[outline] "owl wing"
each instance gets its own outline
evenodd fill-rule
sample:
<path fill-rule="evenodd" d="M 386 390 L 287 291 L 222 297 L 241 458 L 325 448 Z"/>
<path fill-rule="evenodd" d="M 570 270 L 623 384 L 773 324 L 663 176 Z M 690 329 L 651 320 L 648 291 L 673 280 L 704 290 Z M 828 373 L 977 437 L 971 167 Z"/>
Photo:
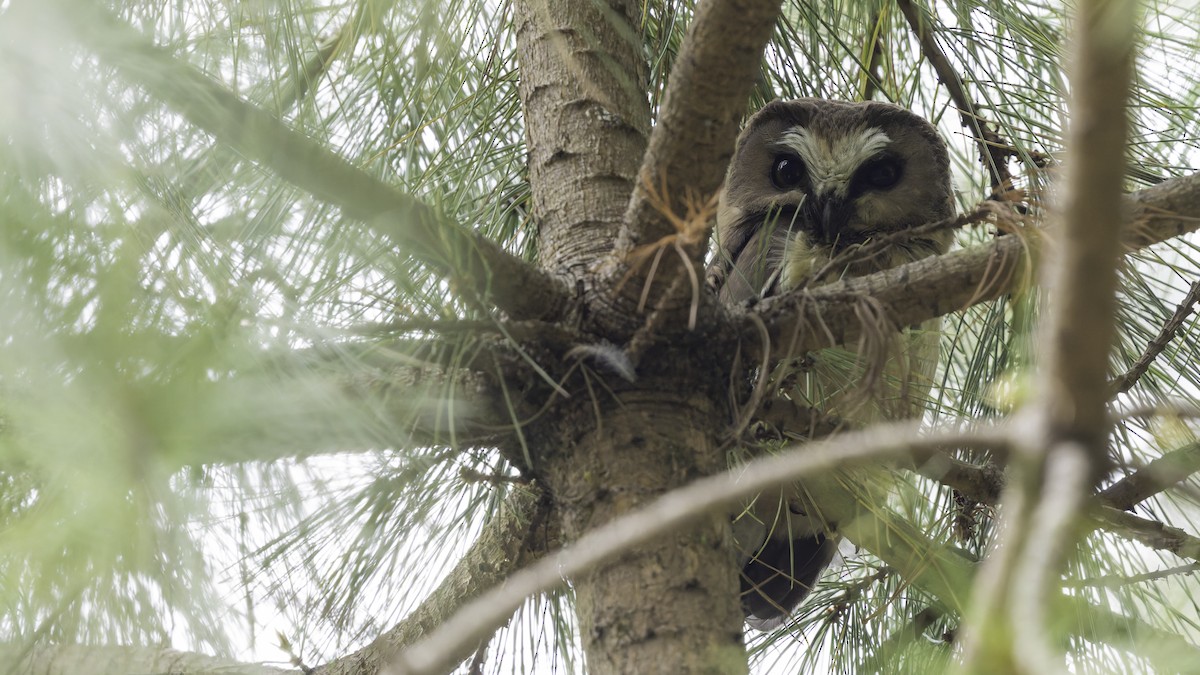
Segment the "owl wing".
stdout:
<path fill-rule="evenodd" d="M 878 422 L 920 417 L 927 407 L 939 356 L 941 318 L 905 329 L 898 334 L 889 334 L 881 346 L 884 351 L 876 356 L 866 356 L 842 347 L 823 349 L 813 354 L 809 360 L 808 371 L 796 379 L 798 385 L 790 393 L 791 397 L 855 428 L 865 427 Z"/>
<path fill-rule="evenodd" d="M 832 561 L 838 545 L 838 538 L 828 533 L 825 524 L 806 514 L 790 487 L 786 493 L 774 492 L 760 494 L 732 525 L 742 565 L 740 577 L 741 601 L 749 626 L 761 630 L 770 630 L 780 625 L 812 590 L 821 573 Z M 731 229 L 721 244 L 718 260 L 720 280 L 719 296 L 724 304 L 737 305 L 776 294 L 779 284 L 779 273 L 788 243 L 787 232 L 763 228 L 740 232 Z"/>
<path fill-rule="evenodd" d="M 837 549 L 839 538 L 826 532 L 826 528 L 818 520 L 792 512 L 789 504 L 795 500 L 786 500 L 777 495 L 764 494 L 733 524 L 736 542 L 757 542 L 753 548 L 743 548 L 740 578 L 741 602 L 748 625 L 764 632 L 778 627 L 813 589 L 821 573 L 831 562 Z"/>
<path fill-rule="evenodd" d="M 719 267 L 721 282 L 719 297 L 723 304 L 734 306 L 775 294 L 779 281 L 779 272 L 788 242 L 786 232 L 780 230 L 761 228 L 749 229 L 729 228 L 723 235 L 715 265 Z"/>
<path fill-rule="evenodd" d="M 768 631 L 780 625 L 813 589 L 818 578 L 834 557 L 840 539 L 803 504 L 803 484 L 796 484 L 783 493 L 761 494 L 733 524 L 742 564 L 740 579 L 742 604 L 749 626 Z M 940 319 L 907 329 L 887 343 L 883 366 L 870 388 L 863 389 L 864 374 L 872 365 L 854 351 L 843 348 L 824 349 L 814 354 L 812 369 L 798 378 L 793 396 L 828 415 L 839 417 L 854 426 L 865 426 L 879 421 L 919 416 L 924 410 L 938 359 Z M 719 295 L 724 302 L 737 304 L 776 293 L 780 283 L 778 275 L 787 242 L 786 236 L 772 236 L 759 230 L 744 239 L 739 247 L 729 247 L 728 271 Z"/>

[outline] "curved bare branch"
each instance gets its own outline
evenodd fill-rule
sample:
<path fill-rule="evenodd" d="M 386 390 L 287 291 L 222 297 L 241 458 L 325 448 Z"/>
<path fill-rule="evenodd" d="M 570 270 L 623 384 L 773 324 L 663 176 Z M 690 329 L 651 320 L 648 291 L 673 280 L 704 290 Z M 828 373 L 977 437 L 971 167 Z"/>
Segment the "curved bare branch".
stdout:
<path fill-rule="evenodd" d="M 996 447 L 1005 443 L 1000 433 L 977 430 L 920 436 L 911 424 L 883 425 L 808 445 L 795 452 L 758 459 L 744 466 L 700 480 L 662 496 L 644 508 L 600 527 L 579 538 L 572 546 L 511 576 L 505 584 L 466 606 L 421 643 L 400 655 L 389 672 L 410 675 L 439 673 L 468 654 L 475 644 L 500 626 L 526 597 L 559 586 L 565 578 L 572 578 L 629 549 L 685 527 L 718 510 L 726 508 L 757 493 L 801 478 L 833 469 L 891 457 L 915 457 L 945 446 Z"/>

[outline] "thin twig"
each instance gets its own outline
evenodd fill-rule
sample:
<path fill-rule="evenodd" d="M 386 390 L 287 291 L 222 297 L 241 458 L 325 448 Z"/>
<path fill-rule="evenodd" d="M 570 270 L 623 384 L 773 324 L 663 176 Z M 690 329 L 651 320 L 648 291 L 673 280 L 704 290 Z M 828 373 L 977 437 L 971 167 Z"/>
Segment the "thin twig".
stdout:
<path fill-rule="evenodd" d="M 954 549 L 933 541 L 925 534 L 884 508 L 880 508 L 876 499 L 844 489 L 836 489 L 835 481 L 812 481 L 812 485 L 818 489 L 823 511 L 828 516 L 838 501 L 848 498 L 854 505 L 838 505 L 838 512 L 832 515 L 848 539 L 863 547 L 892 567 L 908 581 L 934 597 L 934 610 L 944 615 L 962 615 L 966 589 L 986 583 L 974 570 L 974 565 Z M 1075 636 L 1123 647 L 1148 658 L 1155 664 L 1174 664 L 1161 668 L 1165 672 L 1176 672 L 1179 663 L 1198 662 L 1200 650 L 1185 639 L 1114 612 L 1106 607 L 1094 605 L 1075 596 L 1056 593 L 1053 601 L 1061 604 L 1062 616 L 1072 617 L 1068 631 Z M 1149 642 L 1169 646 L 1189 661 L 1177 661 L 1164 655 L 1148 654 L 1136 648 Z M 943 640 L 947 642 L 958 642 L 953 628 Z M 994 669 L 986 672 L 1008 672 Z M 862 672 L 877 672 L 869 668 Z"/>
<path fill-rule="evenodd" d="M 897 246 L 941 232 L 960 229 L 969 225 L 980 223 L 992 218 L 1002 230 L 1015 229 L 1016 215 L 1007 207 L 996 201 L 987 201 L 980 204 L 973 210 L 958 216 L 930 222 L 909 229 L 878 235 L 859 245 L 849 247 L 836 254 L 821 269 L 799 285 L 807 286 L 826 277 L 827 273 L 833 270 L 845 269 L 852 263 L 864 261 L 887 253 Z"/>
<path fill-rule="evenodd" d="M 1163 579 L 1178 575 L 1191 574 L 1200 570 L 1200 563 L 1190 563 L 1190 564 L 1134 575 L 1109 575 L 1065 582 L 1064 586 L 1070 588 L 1086 588 L 1090 587 L 1113 588 L 1121 588 L 1133 584 Z"/>
<path fill-rule="evenodd" d="M 1159 417 L 1171 417 L 1183 419 L 1200 419 L 1200 406 L 1196 402 L 1185 400 L 1174 400 L 1145 405 L 1140 405 L 1128 408 L 1122 408 L 1111 411 L 1110 418 L 1114 423 L 1130 419 L 1145 419 Z"/>
<path fill-rule="evenodd" d="M 311 667 L 306 665 L 302 659 L 296 652 L 291 642 L 284 633 L 278 631 L 277 635 L 279 642 L 278 647 L 288 655 L 290 663 L 301 671 L 305 675 L 313 675 L 316 671 Z"/>
<path fill-rule="evenodd" d="M 959 113 L 962 125 L 968 129 L 979 148 L 980 160 L 990 175 L 993 194 L 1001 194 L 1013 188 L 1012 176 L 1008 167 L 1008 158 L 1018 154 L 1014 148 L 978 114 L 978 109 L 965 87 L 962 80 L 937 42 L 930 24 L 931 18 L 919 11 L 911 0 L 896 0 L 897 4 L 919 41 L 923 54 L 935 71 L 939 80 L 946 88 Z"/>
<path fill-rule="evenodd" d="M 1153 496 L 1185 480 L 1200 471 L 1200 443 L 1192 443 L 1183 447 L 1170 451 L 1155 459 L 1101 491 L 1099 496 L 1109 506 L 1123 510 L 1127 510 Z"/>
<path fill-rule="evenodd" d="M 279 96 L 281 110 L 287 110 L 306 97 L 312 90 L 314 83 L 327 72 L 335 57 L 353 50 L 353 42 L 357 37 L 367 12 L 380 13 L 387 11 L 396 0 L 381 4 L 363 0 L 357 0 L 347 21 L 335 32 L 319 44 L 317 51 L 294 72 L 290 76 L 287 88 Z"/>
<path fill-rule="evenodd" d="M 837 595 L 829 599 L 829 612 L 831 616 L 830 621 L 838 621 L 847 609 L 860 599 L 865 590 L 880 582 L 898 571 L 885 564 L 876 569 L 873 573 L 856 580 L 839 591 Z"/>
<path fill-rule="evenodd" d="M 1200 301 L 1200 280 L 1192 284 L 1187 294 L 1177 307 L 1171 318 L 1165 323 L 1157 336 L 1148 343 L 1144 352 L 1130 369 L 1110 383 L 1114 395 L 1126 392 L 1143 376 L 1153 362 L 1165 349 L 1182 327 L 1187 318 L 1191 315 L 1197 302 Z"/>

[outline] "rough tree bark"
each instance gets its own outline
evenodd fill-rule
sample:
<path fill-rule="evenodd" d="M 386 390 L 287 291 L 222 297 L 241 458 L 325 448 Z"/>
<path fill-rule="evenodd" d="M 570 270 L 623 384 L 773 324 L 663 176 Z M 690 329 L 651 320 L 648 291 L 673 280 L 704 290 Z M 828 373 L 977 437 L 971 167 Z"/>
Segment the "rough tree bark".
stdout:
<path fill-rule="evenodd" d="M 710 516 L 703 525 L 634 550 L 576 581 L 577 606 L 590 673 L 642 673 L 654 663 L 679 673 L 735 673 L 747 670 L 728 517 Z M 562 451 L 546 457 L 545 474 L 561 514 L 564 535 L 571 540 L 666 491 L 725 467 L 714 443 L 721 417 L 712 403 L 720 393 L 702 364 L 692 364 L 691 372 L 679 373 L 680 361 L 664 361 L 673 367 L 640 377 L 641 386 L 616 391 L 616 399 L 600 402 L 600 424 L 590 402 L 582 400 L 562 416 L 563 423 L 543 440 Z"/>
<path fill-rule="evenodd" d="M 650 113 L 647 97 L 647 68 L 642 52 L 639 26 L 640 4 L 633 2 L 562 2 L 558 0 L 525 0 L 513 3 L 522 108 L 529 150 L 528 162 L 532 192 L 532 210 L 538 224 L 538 256 L 540 265 L 571 280 L 590 284 L 590 267 L 610 249 L 622 222 L 624 206 L 634 186 L 639 163 L 649 135 Z"/>

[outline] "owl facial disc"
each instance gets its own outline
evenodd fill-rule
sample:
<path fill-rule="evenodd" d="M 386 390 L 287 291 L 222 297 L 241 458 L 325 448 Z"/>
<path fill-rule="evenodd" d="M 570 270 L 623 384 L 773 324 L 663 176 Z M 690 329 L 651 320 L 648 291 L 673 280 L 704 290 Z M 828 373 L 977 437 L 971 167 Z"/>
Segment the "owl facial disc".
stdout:
<path fill-rule="evenodd" d="M 749 120 L 737 143 L 718 208 L 719 276 L 723 276 L 722 299 L 733 300 L 760 297 L 808 283 L 826 283 L 843 277 L 867 274 L 947 250 L 952 236 L 949 231 L 889 238 L 887 246 L 855 256 L 861 245 L 954 215 L 948 151 L 931 123 L 898 106 L 876 102 L 856 103 L 815 99 L 771 102 Z"/>
<path fill-rule="evenodd" d="M 834 249 L 861 242 L 870 234 L 870 228 L 857 221 L 855 199 L 867 189 L 890 188 L 895 181 L 879 173 L 876 162 L 895 160 L 894 153 L 887 152 L 891 139 L 883 130 L 873 127 L 852 128 L 848 133 L 830 136 L 818 136 L 806 127 L 798 127 L 784 133 L 776 145 L 782 157 L 794 156 L 804 168 L 805 180 L 799 181 L 795 187 L 804 191 L 801 204 L 809 230 L 808 234 L 818 243 Z"/>

